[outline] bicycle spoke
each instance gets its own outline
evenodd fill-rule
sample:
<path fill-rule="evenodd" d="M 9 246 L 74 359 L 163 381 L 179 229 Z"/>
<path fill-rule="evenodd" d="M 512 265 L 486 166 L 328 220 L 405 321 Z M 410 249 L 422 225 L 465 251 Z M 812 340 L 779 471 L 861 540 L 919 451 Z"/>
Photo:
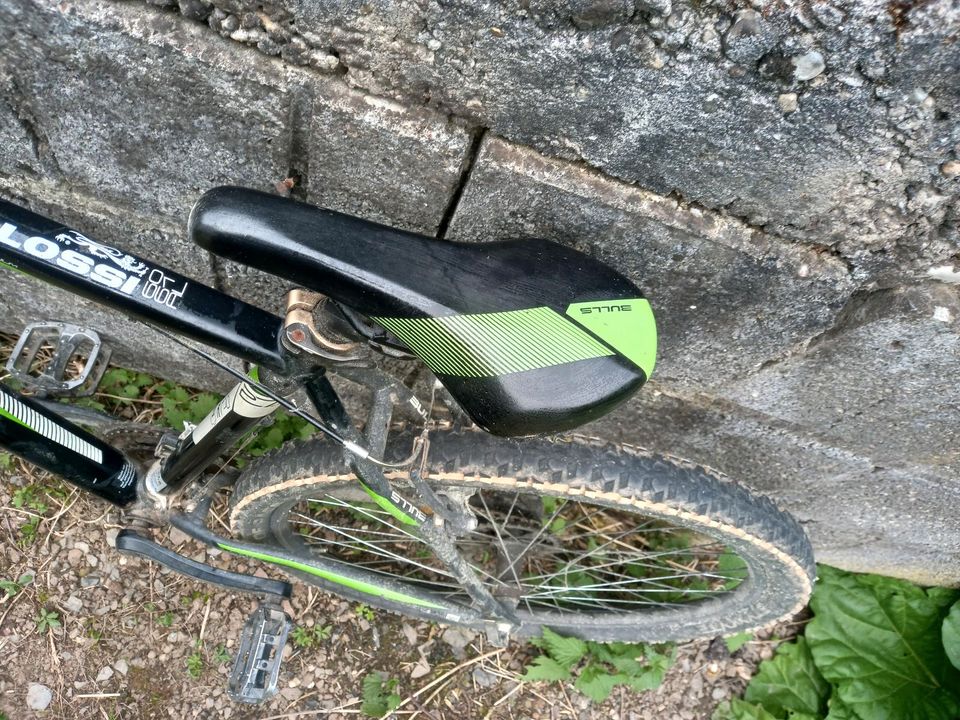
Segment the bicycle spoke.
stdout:
<path fill-rule="evenodd" d="M 357 537 L 351 533 L 343 533 L 345 537 L 353 540 L 375 551 L 379 551 L 381 555 L 401 562 L 415 565 L 420 568 L 441 574 L 450 574 L 417 562 L 411 558 L 402 556 L 382 549 L 374 543 L 369 542 Z M 329 529 L 331 527 L 312 518 L 312 522 L 324 529 Z M 354 546 L 346 545 L 340 542 L 323 540 L 322 543 L 332 542 L 333 544 L 358 549 Z"/>
<path fill-rule="evenodd" d="M 498 542 L 503 553 L 505 561 L 510 561 L 510 555 L 504 543 L 498 527 L 495 523 L 491 523 L 496 534 Z M 508 568 L 517 584 L 517 588 L 522 586 L 516 572 L 513 568 L 513 563 L 511 562 Z M 489 517 L 492 517 L 483 494 L 484 493 L 480 493 L 480 498 Z M 503 573 L 498 573 L 502 577 Z"/>
<path fill-rule="evenodd" d="M 411 536 L 397 533 L 391 533 L 380 531 L 371 530 L 367 528 L 360 528 L 364 533 L 381 537 L 388 537 L 403 541 Z M 330 525 L 325 526 L 330 529 L 342 532 L 357 531 L 357 529 L 342 526 Z M 293 513 L 291 517 L 298 517 L 302 519 L 306 522 L 312 524 L 314 523 L 314 518 L 298 513 Z"/>
<path fill-rule="evenodd" d="M 509 599 L 530 614 L 553 613 L 629 615 L 643 608 L 676 608 L 731 592 L 727 584 L 744 579 L 737 574 L 725 575 L 717 570 L 717 559 L 727 550 L 721 545 L 680 526 L 574 498 L 554 497 L 555 508 L 536 492 L 480 490 L 470 495 L 469 508 L 478 518 L 478 527 L 454 541 L 467 563 L 494 595 Z M 297 526 L 320 532 L 304 536 L 304 542 L 327 555 L 379 576 L 416 586 L 443 599 L 468 605 L 473 601 L 456 580 L 432 555 L 423 561 L 418 559 L 430 546 L 385 511 L 329 494 L 318 500 L 310 500 L 305 511 L 291 511 L 290 520 Z"/>

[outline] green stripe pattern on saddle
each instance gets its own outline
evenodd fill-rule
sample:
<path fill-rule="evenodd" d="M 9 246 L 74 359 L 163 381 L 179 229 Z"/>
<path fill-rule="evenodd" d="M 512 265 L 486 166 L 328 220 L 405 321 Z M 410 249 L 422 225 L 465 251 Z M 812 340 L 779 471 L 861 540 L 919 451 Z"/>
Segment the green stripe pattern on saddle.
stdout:
<path fill-rule="evenodd" d="M 580 360 L 613 355 L 614 351 L 547 306 L 529 309 L 492 313 L 457 315 L 429 318 L 371 318 L 388 329 L 416 353 L 435 373 L 461 377 L 489 377 L 559 365 Z"/>
<path fill-rule="evenodd" d="M 583 323 L 591 332 L 587 332 L 569 319 L 547 306 L 522 310 L 425 318 L 396 318 L 372 317 L 374 321 L 388 329 L 420 357 L 435 373 L 459 377 L 489 377 L 555 366 L 582 360 L 615 355 L 620 348 L 607 337 L 600 336 L 607 344 L 592 333 L 594 329 Z M 638 328 L 639 334 L 648 340 L 649 334 Z"/>

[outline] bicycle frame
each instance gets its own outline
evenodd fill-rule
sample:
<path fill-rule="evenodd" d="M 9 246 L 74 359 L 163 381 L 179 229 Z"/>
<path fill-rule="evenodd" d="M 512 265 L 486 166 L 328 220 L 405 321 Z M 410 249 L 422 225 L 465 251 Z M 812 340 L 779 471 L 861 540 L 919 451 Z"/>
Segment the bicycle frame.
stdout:
<path fill-rule="evenodd" d="M 256 307 L 162 267 L 91 239 L 76 231 L 8 202 L 0 201 L 0 263 L 10 269 L 23 272 L 141 320 L 159 325 L 252 363 L 279 371 L 285 370 L 283 350 L 280 343 L 281 319 Z"/>
<path fill-rule="evenodd" d="M 0 385 L 0 447 L 120 507 L 145 504 L 156 509 L 158 498 L 166 520 L 202 541 L 230 552 L 280 565 L 296 572 L 310 574 L 335 590 L 339 586 L 416 607 L 441 619 L 470 622 L 489 631 L 503 633 L 515 622 L 513 613 L 491 596 L 458 552 L 441 519 L 451 513 L 411 470 L 421 506 L 430 506 L 435 515 L 428 519 L 415 504 L 393 489 L 380 468 L 363 458 L 347 455 L 350 466 L 371 498 L 407 525 L 418 527 L 421 536 L 476 601 L 477 609 L 443 601 L 425 592 L 390 588 L 390 583 L 370 572 L 318 555 L 307 561 L 294 553 L 217 536 L 202 526 L 210 498 L 189 515 L 167 510 L 163 500 L 196 479 L 227 449 L 280 406 L 251 384 L 240 382 L 198 426 L 187 426 L 168 455 L 144 473 L 114 448 L 48 408 Z M 306 373 L 282 346 L 283 320 L 229 295 L 163 267 L 91 239 L 74 230 L 12 204 L 0 200 L 0 266 L 37 277 L 133 317 L 164 328 L 273 371 L 281 386 L 304 386 L 321 417 L 331 422 L 351 443 L 361 439 L 320 366 Z M 363 440 L 376 453 L 383 452 L 394 403 L 401 402 L 423 411 L 410 389 L 378 370 L 346 369 L 342 374 L 373 386 L 375 400 Z"/>
<path fill-rule="evenodd" d="M 30 462 L 118 506 L 126 507 L 137 499 L 136 483 L 137 472 L 134 466 L 116 449 L 37 403 L 0 384 L 0 446 Z"/>

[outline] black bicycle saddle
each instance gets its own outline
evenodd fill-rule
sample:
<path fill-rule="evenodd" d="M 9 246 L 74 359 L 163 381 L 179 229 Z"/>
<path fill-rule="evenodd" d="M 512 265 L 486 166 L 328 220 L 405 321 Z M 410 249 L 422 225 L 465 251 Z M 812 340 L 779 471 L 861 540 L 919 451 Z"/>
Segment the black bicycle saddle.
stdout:
<path fill-rule="evenodd" d="M 244 188 L 219 187 L 204 194 L 191 212 L 190 231 L 194 241 L 214 254 L 251 266 L 324 294 L 388 330 L 427 364 L 479 427 L 495 434 L 512 436 L 554 432 L 573 428 L 603 415 L 636 391 L 652 372 L 656 350 L 656 329 L 651 309 L 638 288 L 622 274 L 574 249 L 546 240 L 513 240 L 483 243 L 454 243 L 400 230 L 311 205 Z"/>

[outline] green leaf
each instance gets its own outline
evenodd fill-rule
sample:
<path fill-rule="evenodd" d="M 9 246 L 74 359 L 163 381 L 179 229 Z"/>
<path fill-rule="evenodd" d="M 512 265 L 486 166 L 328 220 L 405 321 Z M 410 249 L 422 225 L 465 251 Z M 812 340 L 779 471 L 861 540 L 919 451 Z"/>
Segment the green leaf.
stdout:
<path fill-rule="evenodd" d="M 859 720 L 853 711 L 847 706 L 834 694 L 830 699 L 828 703 L 829 709 L 825 720 Z"/>
<path fill-rule="evenodd" d="M 711 720 L 778 720 L 761 706 L 756 705 L 737 699 L 722 703 L 718 706 L 711 717 Z"/>
<path fill-rule="evenodd" d="M 181 386 L 178 385 L 171 388 L 167 393 L 168 398 L 177 403 L 184 403 L 189 402 L 190 396 L 187 390 Z"/>
<path fill-rule="evenodd" d="M 620 683 L 625 683 L 629 681 L 628 676 L 621 674 L 609 674 L 603 666 L 591 664 L 584 668 L 575 682 L 575 688 L 595 702 L 599 703 L 607 699 L 615 686 Z"/>
<path fill-rule="evenodd" d="M 960 601 L 958 601 L 951 608 L 947 616 L 942 623 L 942 641 L 946 655 L 955 668 L 960 669 Z"/>
<path fill-rule="evenodd" d="M 861 720 L 952 720 L 960 711 L 957 693 L 960 686 L 960 673 L 948 663 L 941 639 L 941 625 L 948 606 L 957 599 L 957 592 L 938 589 L 926 591 L 908 582 L 877 576 L 848 574 L 830 567 L 821 567 L 820 580 L 811 602 L 815 617 L 807 626 L 806 635 L 815 663 L 822 675 L 836 687 L 836 696 Z"/>
<path fill-rule="evenodd" d="M 520 678 L 524 681 L 562 681 L 570 678 L 570 674 L 569 670 L 550 657 L 543 655 L 537 657 L 527 668 L 526 673 Z"/>
<path fill-rule="evenodd" d="M 396 708 L 400 702 L 400 697 L 393 692 L 398 684 L 396 680 L 389 678 L 386 674 L 379 672 L 373 672 L 366 675 L 362 682 L 362 690 L 361 694 L 362 700 L 361 713 L 373 717 L 381 717 Z"/>
<path fill-rule="evenodd" d="M 202 420 L 218 405 L 220 398 L 210 393 L 200 393 L 190 401 L 190 410 L 193 422 L 198 423 Z"/>
<path fill-rule="evenodd" d="M 795 643 L 781 645 L 774 658 L 763 662 L 757 674 L 751 681 L 744 696 L 745 701 L 759 704 L 775 715 L 782 716 L 789 712 L 819 715 L 825 708 L 826 701 L 830 693 L 830 686 L 816 668 L 808 646 L 804 638 L 800 636 Z"/>
<path fill-rule="evenodd" d="M 736 554 L 731 552 L 723 552 L 718 559 L 717 572 L 728 579 L 723 584 L 724 590 L 730 590 L 734 589 L 742 582 L 746 579 L 749 573 L 745 561 Z"/>
<path fill-rule="evenodd" d="M 634 658 L 627 656 L 612 657 L 611 663 L 618 672 L 631 676 L 639 676 L 644 673 L 646 667 Z"/>
<path fill-rule="evenodd" d="M 642 692 L 655 689 L 662 683 L 664 671 L 657 668 L 650 668 L 641 674 L 630 677 L 626 684 L 634 690 L 638 692 Z"/>
<path fill-rule="evenodd" d="M 392 693 L 387 696 L 386 701 L 388 710 L 386 711 L 391 712 L 398 708 L 401 702 L 401 698 L 399 694 Z"/>
<path fill-rule="evenodd" d="M 728 650 L 731 654 L 735 652 L 748 642 L 753 639 L 753 634 L 749 632 L 743 632 L 725 638 L 724 640 Z"/>
<path fill-rule="evenodd" d="M 109 389 L 116 386 L 121 386 L 127 384 L 131 378 L 131 373 L 121 368 L 110 368 L 103 374 L 100 385 L 103 388 Z"/>
<path fill-rule="evenodd" d="M 583 658 L 587 651 L 587 644 L 578 638 L 570 637 L 564 637 L 552 631 L 548 628 L 544 628 L 542 637 L 543 645 L 549 656 L 566 669 L 570 669 Z"/>

